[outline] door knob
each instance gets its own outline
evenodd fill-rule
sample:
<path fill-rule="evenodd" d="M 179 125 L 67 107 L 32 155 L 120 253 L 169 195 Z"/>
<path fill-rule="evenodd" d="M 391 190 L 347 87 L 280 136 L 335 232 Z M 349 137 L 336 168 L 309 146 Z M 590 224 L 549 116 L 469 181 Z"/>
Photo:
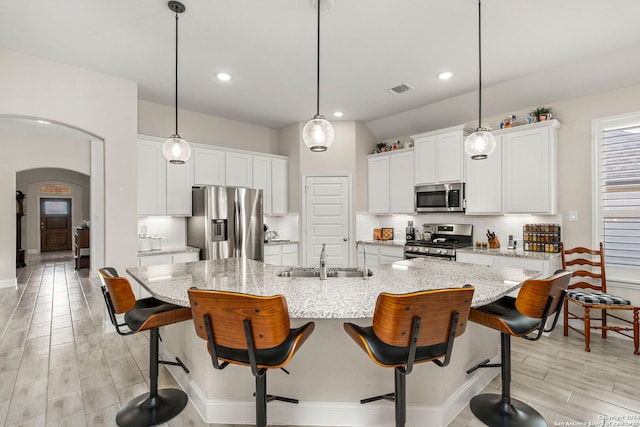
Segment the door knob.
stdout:
<path fill-rule="evenodd" d="M 346 238 L 343 238 L 343 241 L 346 242 L 348 241 L 348 238 L 344 237 Z"/>

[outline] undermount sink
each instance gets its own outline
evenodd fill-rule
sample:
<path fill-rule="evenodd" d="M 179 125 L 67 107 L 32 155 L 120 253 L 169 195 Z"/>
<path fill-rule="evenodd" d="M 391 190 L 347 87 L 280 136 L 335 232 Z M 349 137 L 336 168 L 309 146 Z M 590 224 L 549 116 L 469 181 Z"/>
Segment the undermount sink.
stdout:
<path fill-rule="evenodd" d="M 300 267 L 298 268 L 292 268 L 284 270 L 278 273 L 278 277 L 305 278 L 320 278 L 320 272 L 319 268 L 312 268 Z M 363 278 L 363 271 L 355 267 L 329 267 L 327 270 L 327 278 Z M 372 276 L 373 274 L 371 270 L 367 269 L 367 276 Z"/>

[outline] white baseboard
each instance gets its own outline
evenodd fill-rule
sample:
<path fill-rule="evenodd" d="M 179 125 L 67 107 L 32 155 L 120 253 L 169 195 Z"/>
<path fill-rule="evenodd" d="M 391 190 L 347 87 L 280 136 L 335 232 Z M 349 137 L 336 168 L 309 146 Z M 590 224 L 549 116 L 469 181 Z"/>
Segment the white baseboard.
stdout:
<path fill-rule="evenodd" d="M 294 404 L 275 401 L 268 404 L 268 417 L 269 425 L 341 426 L 346 427 L 381 427 L 395 424 L 394 404 L 390 402 L 373 403 L 361 405 L 357 402 L 302 402 Z M 208 399 L 199 388 L 180 367 L 167 366 L 168 370 L 187 394 L 204 421 L 208 423 L 255 425 L 255 402 L 218 399 Z M 472 397 L 478 394 L 499 373 L 499 369 L 480 369 L 470 376 L 469 380 L 459 389 L 441 406 L 407 405 L 407 426 L 446 426 L 464 409 Z M 165 360 L 174 359 L 164 350 Z M 498 355 L 492 361 L 500 360 Z"/>
<path fill-rule="evenodd" d="M 13 279 L 8 279 L 0 280 L 0 288 L 16 288 L 17 286 L 17 278 L 11 278 Z"/>
<path fill-rule="evenodd" d="M 36 254 L 40 253 L 40 250 L 38 249 L 28 249 L 27 252 L 27 254 Z"/>

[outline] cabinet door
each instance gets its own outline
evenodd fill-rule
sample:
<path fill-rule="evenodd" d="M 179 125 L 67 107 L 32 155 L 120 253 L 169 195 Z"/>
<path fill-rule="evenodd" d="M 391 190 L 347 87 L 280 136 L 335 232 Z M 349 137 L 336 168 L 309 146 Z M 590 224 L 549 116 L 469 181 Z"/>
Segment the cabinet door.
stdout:
<path fill-rule="evenodd" d="M 504 156 L 505 213 L 524 213 L 555 214 L 557 209 L 557 150 L 555 134 L 557 130 L 548 127 L 509 133 L 502 136 Z"/>
<path fill-rule="evenodd" d="M 166 161 L 162 154 L 161 144 L 157 142 L 147 141 L 138 141 L 137 147 L 138 157 L 137 161 L 138 167 L 138 175 L 137 179 L 138 189 L 138 215 L 165 215 L 166 211 Z"/>
<path fill-rule="evenodd" d="M 281 254 L 277 254 L 267 255 L 266 253 L 264 256 L 264 263 L 266 264 L 279 266 L 282 265 L 282 259 Z"/>
<path fill-rule="evenodd" d="M 166 161 L 166 214 L 176 216 L 191 216 L 192 203 L 191 200 L 191 191 L 193 184 L 193 156 L 184 164 L 172 164 Z"/>
<path fill-rule="evenodd" d="M 369 213 L 390 213 L 390 186 L 389 179 L 390 167 L 389 156 L 384 156 L 377 157 L 370 157 L 368 160 L 368 191 Z"/>
<path fill-rule="evenodd" d="M 420 139 L 416 139 L 414 143 L 415 169 L 415 184 L 431 184 L 436 182 L 436 138 L 435 136 Z"/>
<path fill-rule="evenodd" d="M 405 153 L 395 153 L 390 156 L 390 177 L 390 209 L 391 213 L 414 213 L 414 165 L 413 152 L 407 152 Z"/>
<path fill-rule="evenodd" d="M 282 266 L 296 266 L 299 264 L 298 259 L 298 244 L 293 244 L 289 245 L 282 245 Z"/>
<path fill-rule="evenodd" d="M 502 267 L 518 268 L 522 269 L 540 271 L 540 272 L 544 271 L 545 260 L 528 259 L 517 257 L 496 257 L 495 265 Z"/>
<path fill-rule="evenodd" d="M 256 189 L 263 189 L 263 215 L 270 215 L 272 212 L 272 201 L 271 158 L 259 156 L 253 156 L 253 183 L 252 187 Z"/>
<path fill-rule="evenodd" d="M 455 131 L 437 136 L 436 157 L 437 182 L 457 182 L 464 181 L 464 172 L 463 165 L 464 161 L 463 150 L 463 136 L 462 131 Z"/>
<path fill-rule="evenodd" d="M 275 215 L 282 215 L 288 213 L 288 161 L 285 159 L 279 159 L 273 158 L 271 161 L 271 212 Z"/>
<path fill-rule="evenodd" d="M 227 152 L 225 155 L 225 185 L 237 187 L 253 187 L 252 172 L 253 172 L 252 165 L 252 156 L 248 154 L 237 153 L 233 152 Z"/>
<path fill-rule="evenodd" d="M 496 136 L 496 149 L 487 159 L 481 160 L 474 160 L 468 159 L 466 163 L 466 185 L 465 189 L 466 205 L 466 214 L 470 215 L 477 214 L 502 214 L 502 136 Z"/>
<path fill-rule="evenodd" d="M 213 149 L 194 147 L 193 149 L 194 165 L 194 185 L 225 185 L 225 152 Z"/>

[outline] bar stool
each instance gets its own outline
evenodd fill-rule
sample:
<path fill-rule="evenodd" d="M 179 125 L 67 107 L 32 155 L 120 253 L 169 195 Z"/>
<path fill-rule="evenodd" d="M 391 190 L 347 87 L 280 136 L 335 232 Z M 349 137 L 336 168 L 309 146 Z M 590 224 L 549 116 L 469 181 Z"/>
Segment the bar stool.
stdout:
<path fill-rule="evenodd" d="M 469 285 L 461 288 L 423 291 L 405 294 L 396 294 L 382 293 L 377 297 L 372 326 L 362 327 L 348 322 L 343 324 L 345 331 L 377 365 L 387 368 L 394 368 L 395 392 L 360 400 L 362 404 L 384 399 L 395 401 L 395 427 L 405 426 L 406 420 L 406 376 L 412 372 L 414 363 L 421 363 L 431 361 L 441 367 L 449 365 L 455 337 L 460 336 L 465 330 L 475 288 Z"/>
<path fill-rule="evenodd" d="M 286 299 L 282 295 L 268 296 L 260 296 L 229 292 L 196 289 L 192 288 L 188 291 L 196 334 L 207 342 L 207 346 L 214 369 L 222 370 L 230 364 L 250 366 L 256 383 L 256 427 L 265 427 L 267 420 L 267 402 L 275 400 L 298 404 L 298 400 L 279 396 L 267 395 L 266 390 L 266 377 L 269 369 L 284 369 L 297 351 L 312 333 L 315 326 L 314 322 L 309 322 L 298 328 L 291 329 Z"/>
<path fill-rule="evenodd" d="M 555 328 L 571 277 L 571 272 L 559 269 L 550 278 L 525 281 L 516 298 L 506 296 L 492 303 L 471 310 L 468 320 L 501 331 L 501 364 L 490 364 L 488 359 L 468 370 L 469 374 L 480 368 L 493 367 L 501 367 L 502 394 L 481 394 L 471 398 L 470 407 L 474 415 L 488 426 L 496 427 L 547 426 L 546 421 L 537 411 L 519 400 L 510 397 L 511 369 L 511 336 L 522 337 L 533 342 L 542 336 L 542 332 L 550 332 Z M 555 313 L 551 328 L 545 329 L 547 318 Z M 531 332 L 537 332 L 530 336 Z"/>
<path fill-rule="evenodd" d="M 159 327 L 191 319 L 191 312 L 189 308 L 163 302 L 152 297 L 136 300 L 128 279 L 119 276 L 115 268 L 108 267 L 99 269 L 102 283 L 102 290 L 110 319 L 119 335 L 129 335 L 147 330 L 150 330 L 150 390 L 126 403 L 117 413 L 116 422 L 120 427 L 131 427 L 152 426 L 164 423 L 178 415 L 187 406 L 188 397 L 182 390 L 169 388 L 158 390 L 158 372 L 159 364 L 173 365 L 180 366 L 188 373 L 189 371 L 178 357 L 175 362 L 159 360 Z M 124 313 L 124 322 L 119 323 L 116 315 Z"/>

